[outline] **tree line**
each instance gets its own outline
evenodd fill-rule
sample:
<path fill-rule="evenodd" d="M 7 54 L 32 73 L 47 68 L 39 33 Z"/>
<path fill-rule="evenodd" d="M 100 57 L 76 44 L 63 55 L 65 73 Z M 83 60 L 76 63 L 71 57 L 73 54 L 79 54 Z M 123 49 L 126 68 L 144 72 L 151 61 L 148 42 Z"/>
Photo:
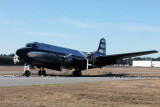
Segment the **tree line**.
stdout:
<path fill-rule="evenodd" d="M 13 58 L 15 54 L 8 54 L 10 55 L 4 54 L 0 54 L 0 65 L 15 65 L 13 61 Z M 19 62 L 21 63 L 17 63 L 16 65 L 24 65 L 24 62 Z"/>

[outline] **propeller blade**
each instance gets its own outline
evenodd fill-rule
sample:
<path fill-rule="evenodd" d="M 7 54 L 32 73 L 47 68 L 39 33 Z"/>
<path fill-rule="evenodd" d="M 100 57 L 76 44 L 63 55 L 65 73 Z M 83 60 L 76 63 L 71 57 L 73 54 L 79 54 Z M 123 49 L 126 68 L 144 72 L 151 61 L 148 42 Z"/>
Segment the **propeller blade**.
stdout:
<path fill-rule="evenodd" d="M 78 50 L 83 56 L 85 56 L 86 59 L 87 55 L 82 52 Z"/>
<path fill-rule="evenodd" d="M 70 54 L 63 57 L 67 58 L 65 57 L 69 57 L 73 54 L 71 52 Z"/>
<path fill-rule="evenodd" d="M 19 58 L 16 54 L 13 58 L 14 64 L 17 64 L 19 61 L 18 57 Z"/>

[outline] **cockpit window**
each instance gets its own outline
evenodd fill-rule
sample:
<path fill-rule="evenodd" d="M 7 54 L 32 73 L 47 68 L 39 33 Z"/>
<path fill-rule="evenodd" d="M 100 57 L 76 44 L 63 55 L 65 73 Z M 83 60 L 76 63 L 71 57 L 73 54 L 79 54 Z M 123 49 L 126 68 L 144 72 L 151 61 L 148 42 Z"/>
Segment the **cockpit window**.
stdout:
<path fill-rule="evenodd" d="M 35 48 L 37 47 L 36 44 L 27 44 L 26 47 Z"/>
<path fill-rule="evenodd" d="M 33 44 L 32 47 L 35 48 L 36 48 L 36 44 Z"/>
<path fill-rule="evenodd" d="M 32 45 L 31 44 L 27 44 L 26 47 L 32 47 Z"/>

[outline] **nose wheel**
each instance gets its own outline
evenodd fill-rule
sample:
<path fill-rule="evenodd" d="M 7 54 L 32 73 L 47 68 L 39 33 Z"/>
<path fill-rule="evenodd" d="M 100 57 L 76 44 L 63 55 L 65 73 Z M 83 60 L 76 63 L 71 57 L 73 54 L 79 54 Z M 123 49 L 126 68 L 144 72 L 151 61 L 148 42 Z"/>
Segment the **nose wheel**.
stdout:
<path fill-rule="evenodd" d="M 38 75 L 40 76 L 44 75 L 42 76 L 46 76 L 46 72 L 42 66 L 38 72 Z"/>
<path fill-rule="evenodd" d="M 30 76 L 30 71 L 28 70 L 26 70 L 24 74 L 27 78 L 28 77 Z"/>
<path fill-rule="evenodd" d="M 27 77 L 29 77 L 31 75 L 30 70 L 30 65 L 25 63 L 24 68 L 24 74 L 23 75 Z"/>

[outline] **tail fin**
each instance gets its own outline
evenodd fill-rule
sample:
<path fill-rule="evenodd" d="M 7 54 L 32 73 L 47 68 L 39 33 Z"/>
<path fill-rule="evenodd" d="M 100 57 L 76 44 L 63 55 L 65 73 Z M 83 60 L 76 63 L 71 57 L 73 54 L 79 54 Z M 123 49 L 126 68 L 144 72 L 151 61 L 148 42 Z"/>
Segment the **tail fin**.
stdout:
<path fill-rule="evenodd" d="M 103 37 L 100 41 L 99 47 L 97 53 L 98 53 L 103 56 L 106 56 L 106 41 Z"/>

